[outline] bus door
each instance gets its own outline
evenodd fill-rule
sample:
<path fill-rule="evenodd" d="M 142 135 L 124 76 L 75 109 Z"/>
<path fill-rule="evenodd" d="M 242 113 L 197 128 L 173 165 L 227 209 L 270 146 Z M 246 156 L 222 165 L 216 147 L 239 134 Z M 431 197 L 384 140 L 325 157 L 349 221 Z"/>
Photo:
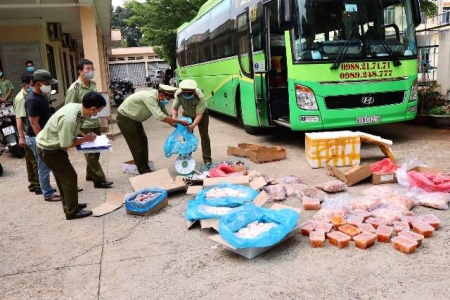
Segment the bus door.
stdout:
<path fill-rule="evenodd" d="M 287 83 L 287 68 L 286 51 L 284 31 L 280 30 L 278 24 L 278 14 L 277 1 L 272 1 L 264 5 L 265 27 L 265 48 L 267 68 L 268 102 L 271 117 L 271 121 L 279 121 L 289 123 L 289 101 Z"/>

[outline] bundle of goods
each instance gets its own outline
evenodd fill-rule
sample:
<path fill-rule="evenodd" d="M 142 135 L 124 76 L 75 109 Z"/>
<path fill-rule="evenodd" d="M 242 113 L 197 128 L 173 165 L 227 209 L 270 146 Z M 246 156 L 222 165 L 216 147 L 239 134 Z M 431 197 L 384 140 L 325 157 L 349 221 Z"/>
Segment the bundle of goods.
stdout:
<path fill-rule="evenodd" d="M 296 211 L 287 208 L 279 210 L 274 210 L 262 208 L 257 206 L 252 203 L 247 203 L 242 206 L 234 209 L 219 219 L 219 234 L 229 244 L 238 249 L 254 247 L 269 247 L 279 242 L 289 233 L 294 229 L 299 219 L 299 215 Z"/>
<path fill-rule="evenodd" d="M 373 174 L 388 174 L 395 173 L 396 170 L 400 168 L 401 167 L 389 158 L 386 158 L 380 161 L 369 165 L 370 168 Z"/>
<path fill-rule="evenodd" d="M 137 214 L 145 214 L 162 202 L 166 198 L 168 194 L 166 190 L 158 188 L 145 188 L 132 193 L 134 194 L 128 195 L 125 199 L 125 207 L 127 212 Z"/>
<path fill-rule="evenodd" d="M 211 177 L 223 177 L 232 176 L 247 175 L 248 163 L 243 160 L 232 159 L 234 160 L 229 160 L 213 165 L 209 171 L 208 176 Z"/>

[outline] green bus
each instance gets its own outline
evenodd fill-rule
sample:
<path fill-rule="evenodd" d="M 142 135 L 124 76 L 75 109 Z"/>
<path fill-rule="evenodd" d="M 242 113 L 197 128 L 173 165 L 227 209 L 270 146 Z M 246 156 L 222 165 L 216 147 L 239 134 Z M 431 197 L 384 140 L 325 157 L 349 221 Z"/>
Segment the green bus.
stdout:
<path fill-rule="evenodd" d="M 255 134 L 265 127 L 284 126 L 297 131 L 310 131 L 398 122 L 414 119 L 417 111 L 418 68 L 415 29 L 421 22 L 419 0 L 209 0 L 202 6 L 194 19 L 177 29 L 177 63 L 179 80 L 190 78 L 196 80 L 205 95 L 210 110 L 238 118 L 248 133 Z"/>

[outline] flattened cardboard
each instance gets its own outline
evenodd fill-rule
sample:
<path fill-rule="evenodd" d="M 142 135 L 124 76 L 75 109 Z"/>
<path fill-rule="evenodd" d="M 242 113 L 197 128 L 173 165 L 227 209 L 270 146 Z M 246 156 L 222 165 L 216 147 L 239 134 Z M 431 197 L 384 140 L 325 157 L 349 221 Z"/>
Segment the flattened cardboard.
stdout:
<path fill-rule="evenodd" d="M 133 212 L 126 210 L 126 213 L 129 214 L 143 216 L 148 216 L 153 214 L 161 210 L 167 206 L 168 206 L 168 198 L 167 196 L 164 200 L 154 207 L 147 212 L 143 213 L 139 213 Z"/>
<path fill-rule="evenodd" d="M 332 175 L 342 181 L 348 186 L 352 186 L 361 181 L 371 176 L 372 174 L 370 167 L 367 165 L 355 165 L 349 169 L 342 171 L 338 170 L 336 167 L 330 166 L 329 169 L 331 171 Z"/>
<path fill-rule="evenodd" d="M 203 186 L 198 185 L 196 186 L 189 186 L 186 193 L 188 195 L 195 195 L 199 193 L 203 188 Z"/>
<path fill-rule="evenodd" d="M 224 177 L 206 178 L 204 179 L 203 184 L 204 187 L 214 185 L 225 182 L 227 183 L 236 184 L 249 185 L 249 177 L 247 176 L 227 176 L 229 177 Z"/>
<path fill-rule="evenodd" d="M 134 190 L 136 191 L 143 188 L 154 187 L 165 189 L 169 193 L 181 190 L 186 190 L 187 186 L 183 180 L 183 177 L 179 176 L 176 177 L 175 180 L 171 177 L 167 168 L 157 171 L 137 176 L 129 178 Z"/>
<path fill-rule="evenodd" d="M 122 194 L 116 192 L 110 191 L 108 191 L 106 197 L 106 202 L 92 209 L 93 216 L 94 216 L 98 217 L 109 213 L 121 207 L 124 201 L 125 196 Z"/>
<path fill-rule="evenodd" d="M 250 187 L 256 190 L 258 190 L 267 185 L 267 183 L 264 178 L 264 177 L 261 176 L 256 178 L 250 182 Z"/>

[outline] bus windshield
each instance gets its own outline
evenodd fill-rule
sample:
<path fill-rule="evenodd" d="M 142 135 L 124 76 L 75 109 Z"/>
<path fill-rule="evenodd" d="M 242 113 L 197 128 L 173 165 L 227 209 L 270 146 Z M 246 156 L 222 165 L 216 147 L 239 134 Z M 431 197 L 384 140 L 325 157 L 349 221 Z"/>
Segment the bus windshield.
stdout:
<path fill-rule="evenodd" d="M 292 37 L 294 63 L 316 62 L 331 62 L 338 63 L 342 61 L 369 59 L 391 59 L 396 60 L 404 58 L 413 58 L 417 53 L 415 38 L 415 29 L 412 18 L 411 0 L 296 0 L 295 21 Z"/>

